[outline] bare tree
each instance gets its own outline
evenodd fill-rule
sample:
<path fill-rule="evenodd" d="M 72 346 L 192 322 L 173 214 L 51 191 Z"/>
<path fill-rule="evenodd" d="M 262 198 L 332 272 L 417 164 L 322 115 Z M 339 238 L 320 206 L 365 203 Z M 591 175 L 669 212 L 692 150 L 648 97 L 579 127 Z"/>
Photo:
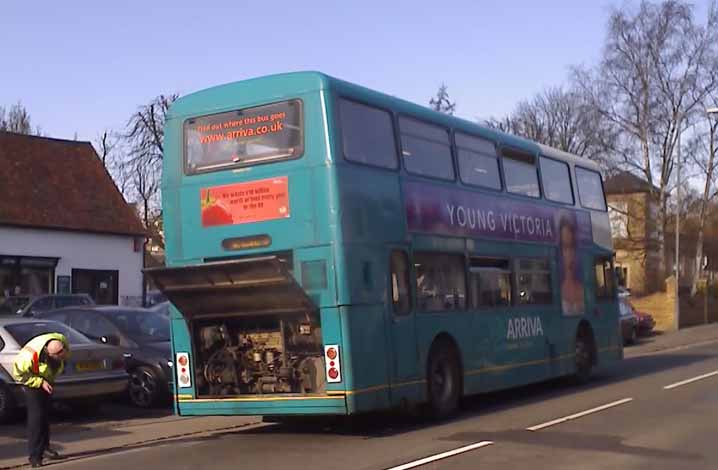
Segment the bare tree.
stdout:
<path fill-rule="evenodd" d="M 118 189 L 128 201 L 137 199 L 136 195 L 132 189 L 131 184 L 132 171 L 131 163 L 128 159 L 128 152 L 123 140 L 123 136 L 112 130 L 104 130 L 93 142 L 96 151 L 100 159 L 115 183 Z"/>
<path fill-rule="evenodd" d="M 449 96 L 446 85 L 442 83 L 437 92 L 436 97 L 432 97 L 429 102 L 431 108 L 437 111 L 452 115 L 455 113 L 456 102 L 450 102 Z"/>
<path fill-rule="evenodd" d="M 164 128 L 169 107 L 178 98 L 177 94 L 170 95 L 160 95 L 152 100 L 147 104 L 139 107 L 138 111 L 129 119 L 125 136 L 127 158 L 123 165 L 124 174 L 129 177 L 130 187 L 137 197 L 143 201 L 144 220 L 145 226 L 149 228 L 149 223 L 152 215 L 159 212 L 160 182 L 162 162 L 164 147 Z"/>
<path fill-rule="evenodd" d="M 119 143 L 119 137 L 112 131 L 106 130 L 100 135 L 99 135 L 95 141 L 95 147 L 99 157 L 105 167 L 108 167 L 109 161 L 112 157 Z"/>
<path fill-rule="evenodd" d="M 126 158 L 117 170 L 119 177 L 126 178 L 128 191 L 134 195 L 134 199 L 141 202 L 141 217 L 149 235 L 155 244 L 164 246 L 161 230 L 162 225 L 161 216 L 160 190 L 161 186 L 162 163 L 164 148 L 164 128 L 169 108 L 178 97 L 178 93 L 158 96 L 145 105 L 139 107 L 136 113 L 129 119 L 124 137 Z"/>
<path fill-rule="evenodd" d="M 695 275 L 691 287 L 691 295 L 695 296 L 697 292 L 697 281 L 703 277 L 703 271 L 704 267 L 703 256 L 704 235 L 709 205 L 718 193 L 715 189 L 716 177 L 716 154 L 718 150 L 718 119 L 713 119 L 709 117 L 705 132 L 698 132 L 689 147 L 689 154 L 695 166 L 700 169 L 704 183 L 703 191 L 699 206 L 699 213 L 695 260 Z M 711 98 L 707 107 L 711 107 L 718 100 Z"/>
<path fill-rule="evenodd" d="M 608 34 L 601 63 L 594 70 L 576 69 L 574 77 L 590 104 L 606 122 L 617 130 L 614 149 L 624 167 L 641 173 L 650 184 L 658 188 L 657 196 L 660 203 L 658 248 L 663 253 L 660 271 L 665 272 L 665 246 L 663 236 L 667 222 L 667 197 L 670 190 L 671 177 L 675 163 L 674 154 L 679 132 L 707 95 L 718 83 L 716 68 L 716 47 L 718 43 L 718 17 L 714 3 L 710 6 L 705 26 L 697 24 L 693 17 L 693 6 L 682 1 L 668 0 L 657 4 L 643 1 L 636 12 L 625 9 L 614 10 L 610 16 Z"/>
<path fill-rule="evenodd" d="M 553 87 L 538 94 L 531 100 L 526 100 L 519 103 L 511 115 L 502 119 L 490 118 L 486 124 L 499 130 L 521 136 L 567 152 L 582 156 L 611 167 L 608 156 L 612 154 L 610 145 L 613 141 L 610 127 L 605 125 L 593 108 L 588 105 L 579 89 L 566 90 L 561 87 Z"/>
<path fill-rule="evenodd" d="M 160 211 L 155 197 L 159 194 L 161 175 L 157 170 L 162 169 L 156 166 L 144 166 L 141 160 L 136 160 L 130 165 L 129 182 L 130 188 L 139 199 L 142 205 L 141 210 L 141 216 L 145 227 L 149 229 L 154 213 Z"/>
<path fill-rule="evenodd" d="M 36 135 L 41 135 L 41 130 L 38 126 L 33 132 L 30 115 L 26 108 L 19 102 L 7 109 L 0 105 L 0 131 L 4 131 L 23 134 Z"/>
<path fill-rule="evenodd" d="M 161 161 L 163 157 L 164 126 L 170 105 L 178 98 L 178 93 L 169 95 L 160 95 L 145 105 L 141 106 L 128 122 L 126 137 L 131 157 L 143 160 L 149 164 Z"/>

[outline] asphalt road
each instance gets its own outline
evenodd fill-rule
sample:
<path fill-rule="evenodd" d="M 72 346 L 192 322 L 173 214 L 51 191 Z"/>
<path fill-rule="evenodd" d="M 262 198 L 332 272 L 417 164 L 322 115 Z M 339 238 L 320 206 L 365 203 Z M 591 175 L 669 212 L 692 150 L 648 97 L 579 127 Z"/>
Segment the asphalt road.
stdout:
<path fill-rule="evenodd" d="M 479 468 L 526 469 L 714 469 L 718 467 L 718 447 L 715 443 L 718 432 L 718 393 L 718 342 L 627 359 L 597 375 L 589 385 L 575 387 L 563 380 L 470 398 L 457 418 L 447 422 L 435 423 L 389 415 L 370 416 L 336 423 L 305 423 L 300 426 L 268 425 L 206 437 L 175 441 L 58 465 L 55 468 L 124 470 L 134 468 L 183 470 L 188 469 L 382 469 L 405 470 L 409 468 L 472 470 Z M 702 376 L 706 377 L 686 384 L 680 382 Z M 438 459 L 420 465 L 422 459 Z"/>

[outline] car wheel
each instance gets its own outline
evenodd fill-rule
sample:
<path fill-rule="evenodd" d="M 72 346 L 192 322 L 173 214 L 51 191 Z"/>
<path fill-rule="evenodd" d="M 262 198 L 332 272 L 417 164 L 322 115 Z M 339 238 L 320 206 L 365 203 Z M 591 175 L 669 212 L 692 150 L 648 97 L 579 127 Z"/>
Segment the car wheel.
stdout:
<path fill-rule="evenodd" d="M 143 408 L 147 408 L 153 406 L 157 401 L 159 397 L 159 387 L 157 375 L 153 370 L 147 367 L 142 366 L 134 369 L 130 372 L 130 377 L 128 391 L 131 402 L 136 406 Z"/>
<path fill-rule="evenodd" d="M 15 415 L 16 411 L 16 407 L 13 395 L 9 387 L 3 383 L 0 382 L 0 423 L 6 423 L 12 420 Z"/>
<path fill-rule="evenodd" d="M 427 365 L 427 382 L 430 411 L 434 417 L 441 418 L 449 416 L 457 410 L 461 394 L 461 378 L 457 355 L 454 347 L 448 341 L 440 341 L 432 346 Z"/>

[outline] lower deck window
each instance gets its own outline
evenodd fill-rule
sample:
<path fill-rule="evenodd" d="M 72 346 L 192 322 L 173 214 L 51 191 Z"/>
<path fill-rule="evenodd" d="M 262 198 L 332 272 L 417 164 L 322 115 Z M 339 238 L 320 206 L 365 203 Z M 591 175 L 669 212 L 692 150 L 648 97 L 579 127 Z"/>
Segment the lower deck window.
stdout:
<path fill-rule="evenodd" d="M 517 259 L 517 304 L 552 304 L 552 287 L 549 261 L 545 259 Z"/>
<path fill-rule="evenodd" d="M 464 256 L 433 253 L 415 253 L 414 262 L 416 277 L 417 306 L 419 310 L 431 312 L 435 311 L 462 310 L 466 308 L 466 290 Z"/>
<path fill-rule="evenodd" d="M 511 276 L 511 272 L 508 259 L 482 258 L 476 258 L 470 260 L 470 265 L 469 284 L 473 308 L 507 306 L 511 305 L 512 295 Z"/>

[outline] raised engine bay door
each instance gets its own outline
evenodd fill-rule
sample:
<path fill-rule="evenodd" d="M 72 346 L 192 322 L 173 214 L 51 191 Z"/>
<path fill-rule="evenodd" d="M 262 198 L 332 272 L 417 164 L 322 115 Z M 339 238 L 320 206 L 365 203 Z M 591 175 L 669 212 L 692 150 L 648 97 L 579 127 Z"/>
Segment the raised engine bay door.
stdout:
<path fill-rule="evenodd" d="M 312 311 L 317 308 L 283 263 L 276 255 L 187 266 L 145 269 L 145 273 L 150 276 L 160 290 L 187 320 L 208 315 L 250 315 L 273 314 L 295 311 Z"/>

